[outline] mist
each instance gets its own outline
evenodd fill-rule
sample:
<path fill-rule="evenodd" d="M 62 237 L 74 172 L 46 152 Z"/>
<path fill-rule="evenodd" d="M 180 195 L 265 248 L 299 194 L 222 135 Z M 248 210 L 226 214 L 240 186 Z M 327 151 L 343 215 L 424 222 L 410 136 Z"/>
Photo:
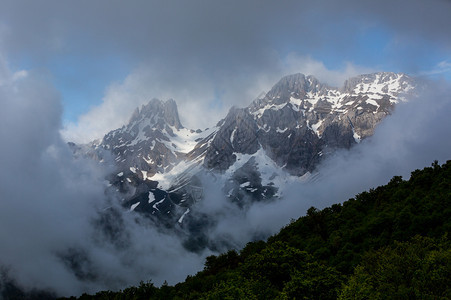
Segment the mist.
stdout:
<path fill-rule="evenodd" d="M 1 161 L 0 188 L 0 268 L 9 280 L 25 291 L 36 289 L 49 291 L 58 295 L 79 295 L 84 292 L 94 292 L 104 289 L 117 289 L 144 281 L 150 280 L 159 285 L 166 279 L 170 284 L 183 280 L 186 276 L 201 268 L 204 256 L 185 251 L 177 236 L 164 233 L 154 224 L 126 211 L 119 204 L 119 198 L 113 191 L 107 192 L 105 179 L 106 173 L 113 171 L 93 161 L 80 158 L 76 159 L 67 145 L 60 137 L 62 107 L 58 92 L 42 77 L 32 73 L 11 74 L 6 66 L 0 87 L 0 138 L 2 145 L 0 152 Z"/>
<path fill-rule="evenodd" d="M 0 184 L 0 254 L 0 267 L 6 272 L 8 279 L 24 290 L 40 289 L 67 296 L 108 289 L 118 289 L 149 280 L 160 286 L 166 279 L 171 285 L 202 269 L 205 256 L 219 253 L 208 249 L 195 253 L 186 250 L 183 244 L 184 236 L 179 232 L 161 229 L 157 224 L 132 212 L 125 211 L 120 205 L 120 196 L 106 188 L 105 175 L 112 171 L 107 164 L 99 166 L 97 162 L 75 157 L 60 135 L 62 109 L 60 95 L 46 78 L 32 72 L 11 72 L 4 64 L 0 92 L 1 107 L 0 116 L 1 163 Z M 216 251 L 243 247 L 247 242 L 274 234 L 292 219 L 304 215 L 311 206 L 321 208 L 345 201 L 358 193 L 388 182 L 394 175 L 400 175 L 407 179 L 412 170 L 429 166 L 435 159 L 442 163 L 448 159 L 451 151 L 451 120 L 449 116 L 451 105 L 449 82 L 431 82 L 430 88 L 408 102 L 399 104 L 392 115 L 387 117 L 377 128 L 374 135 L 348 150 L 339 151 L 324 161 L 317 169 L 318 174 L 313 181 L 292 180 L 284 188 L 280 199 L 267 203 L 253 203 L 243 210 L 228 201 L 220 191 L 221 181 L 204 176 L 205 198 L 193 207 L 193 216 L 205 214 L 215 219 L 206 232 L 209 241 L 218 241 Z"/>
<path fill-rule="evenodd" d="M 409 74 L 443 72 L 449 61 L 451 46 L 450 27 L 451 3 L 446 0 L 385 0 L 376 2 L 348 0 L 337 3 L 325 0 L 313 1 L 235 1 L 172 1 L 166 4 L 159 1 L 137 1 L 126 5 L 121 1 L 79 1 L 70 4 L 52 0 L 35 1 L 25 0 L 3 0 L 0 15 L 0 49 L 17 68 L 50 70 L 61 92 L 66 116 L 73 116 L 64 120 L 64 133 L 67 141 L 88 142 L 122 126 L 135 108 L 155 98 L 176 100 L 183 115 L 183 125 L 191 129 L 211 127 L 233 105 L 249 103 L 262 92 L 266 91 L 283 76 L 297 72 L 316 76 L 320 80 L 331 85 L 341 84 L 347 77 L 368 72 L 379 71 L 405 72 Z"/>
<path fill-rule="evenodd" d="M 385 118 L 376 128 L 374 135 L 364 140 L 350 149 L 338 151 L 320 163 L 310 180 L 302 181 L 298 179 L 290 180 L 281 192 L 281 198 L 268 203 L 260 202 L 254 203 L 244 211 L 233 205 L 210 188 L 206 191 L 205 203 L 198 205 L 199 210 L 216 217 L 217 223 L 209 232 L 211 240 L 226 240 L 237 248 L 243 247 L 247 242 L 274 234 L 293 219 L 303 216 L 311 206 L 321 209 L 336 203 L 341 203 L 364 191 L 388 183 L 393 176 L 401 176 L 405 179 L 409 179 L 411 171 L 429 166 L 436 160 L 440 163 L 444 163 L 451 158 L 451 119 L 448 115 L 451 111 L 451 88 L 448 82 L 429 82 L 429 88 L 407 102 L 398 104 L 393 114 Z M 213 180 L 204 178 L 205 186 L 214 186 Z"/>
<path fill-rule="evenodd" d="M 311 206 L 322 208 L 345 201 L 358 193 L 388 182 L 393 176 L 400 175 L 407 179 L 411 171 L 430 165 L 434 161 L 445 162 L 451 155 L 451 86 L 447 81 L 432 82 L 431 87 L 407 103 L 402 103 L 377 127 L 374 135 L 348 150 L 339 151 L 322 162 L 313 180 L 305 182 L 295 179 L 288 182 L 279 199 L 269 203 L 252 203 L 243 211 L 225 198 L 218 187 L 222 181 L 203 176 L 205 198 L 192 208 L 193 217 L 207 215 L 215 219 L 206 232 L 209 241 L 218 241 L 215 251 L 208 249 L 195 253 L 185 250 L 183 233 L 163 229 L 151 221 L 120 207 L 121 196 L 107 187 L 104 177 L 112 171 L 107 161 L 102 165 L 84 158 L 75 158 L 65 141 L 87 142 L 123 125 L 136 107 L 155 97 L 163 99 L 174 98 L 178 104 L 183 125 L 193 129 L 209 127 L 223 117 L 232 105 L 245 106 L 285 75 L 301 72 L 334 86 L 340 86 L 344 79 L 358 74 L 383 70 L 428 75 L 449 73 L 451 42 L 451 2 L 445 0 L 347 1 L 231 1 L 225 2 L 187 1 L 137 1 L 124 6 L 122 1 L 30 1 L 5 0 L 1 2 L 0 19 L 0 279 L 4 275 L 22 290 L 43 289 L 62 297 L 108 289 L 116 290 L 148 280 L 160 285 L 166 280 L 173 284 L 202 269 L 205 257 L 230 248 L 240 249 L 249 241 L 270 236 L 294 219 L 304 215 Z M 71 100 L 76 108 L 86 100 L 85 107 L 74 122 L 63 119 Z M 110 75 L 121 64 L 126 65 L 119 75 Z M 371 38 L 384 35 L 382 46 Z M 437 69 L 422 69 L 436 63 Z M 371 52 L 374 45 L 381 53 Z"/>

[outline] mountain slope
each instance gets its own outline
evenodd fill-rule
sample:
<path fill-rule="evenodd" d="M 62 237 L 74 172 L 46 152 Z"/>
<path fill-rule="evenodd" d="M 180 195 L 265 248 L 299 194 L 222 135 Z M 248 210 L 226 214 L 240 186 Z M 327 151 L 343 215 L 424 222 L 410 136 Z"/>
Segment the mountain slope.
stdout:
<path fill-rule="evenodd" d="M 221 299 L 229 297 L 237 299 L 291 299 L 295 298 L 322 299 L 384 299 L 388 298 L 411 299 L 446 299 L 451 297 L 451 245 L 448 235 L 451 229 L 451 160 L 441 166 L 436 162 L 430 167 L 412 172 L 410 179 L 406 181 L 396 175 L 388 184 L 357 195 L 342 204 L 336 204 L 322 210 L 311 208 L 304 217 L 292 222 L 266 241 L 249 242 L 239 253 L 233 250 L 218 256 L 207 257 L 204 270 L 174 286 L 163 285 L 158 289 L 149 282 L 117 292 L 100 292 L 93 296 L 84 295 L 79 299 L 111 299 L 136 296 L 155 299 Z"/>
<path fill-rule="evenodd" d="M 132 169 L 132 172 L 138 173 L 138 176 L 144 180 L 153 176 L 158 173 L 167 173 L 179 162 L 185 158 L 186 153 L 196 145 L 196 139 L 200 139 L 202 136 L 200 131 L 189 130 L 183 127 L 180 122 L 177 107 L 175 101 L 171 99 L 164 102 L 157 99 L 153 99 L 148 104 L 136 109 L 127 125 L 119 129 L 112 131 L 105 136 L 99 146 L 112 152 L 120 170 L 125 171 Z"/>
<path fill-rule="evenodd" d="M 404 74 L 386 73 L 374 73 L 353 78 L 347 81 L 341 89 L 333 88 L 321 83 L 312 76 L 305 76 L 301 74 L 290 75 L 283 78 L 263 97 L 254 101 L 248 108 L 232 108 L 225 119 L 218 124 L 219 129 L 212 139 L 208 141 L 209 146 L 204 155 L 204 165 L 208 168 L 225 170 L 235 162 L 235 153 L 254 154 L 261 147 L 269 157 L 280 167 L 297 176 L 313 171 L 323 155 L 327 155 L 339 148 L 349 148 L 363 139 L 372 135 L 377 124 L 393 111 L 395 104 L 405 100 L 405 96 L 412 93 L 418 84 L 415 80 Z"/>
<path fill-rule="evenodd" d="M 186 225 L 191 236 L 207 229 L 199 225 L 208 223 L 191 217 L 196 202 L 203 199 L 203 185 L 200 177 L 214 175 L 218 188 L 228 200 L 245 209 L 254 201 L 270 201 L 281 196 L 286 182 L 307 180 L 320 161 L 338 149 L 348 149 L 373 134 L 375 127 L 394 110 L 396 104 L 415 94 L 420 86 L 418 81 L 404 74 L 381 72 L 357 76 L 347 80 L 341 88 L 334 88 L 320 82 L 312 76 L 297 74 L 285 76 L 267 93 L 244 108 L 232 107 L 226 117 L 209 130 L 187 130 L 180 122 L 175 101 L 169 100 L 165 102 L 155 99 L 134 112 L 128 124 L 105 135 L 102 141 L 91 145 L 91 156 L 101 157 L 102 151 L 111 151 L 117 170 L 108 180 L 123 196 L 123 204 L 127 209 L 157 217 L 169 226 Z M 188 228 L 196 228 L 195 233 Z"/>

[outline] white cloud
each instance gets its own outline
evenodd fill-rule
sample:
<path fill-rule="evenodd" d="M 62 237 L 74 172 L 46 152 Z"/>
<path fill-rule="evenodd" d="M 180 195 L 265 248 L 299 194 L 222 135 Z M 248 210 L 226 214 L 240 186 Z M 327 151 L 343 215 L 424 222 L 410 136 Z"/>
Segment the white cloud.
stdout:
<path fill-rule="evenodd" d="M 427 76 L 442 75 L 446 75 L 447 73 L 451 73 L 451 63 L 446 60 L 444 61 L 442 61 L 437 64 L 436 67 L 431 70 L 419 72 L 419 75 Z"/>
<path fill-rule="evenodd" d="M 133 72 L 121 83 L 114 83 L 107 87 L 101 104 L 92 108 L 89 112 L 79 117 L 78 122 L 65 124 L 62 134 L 66 140 L 81 143 L 86 143 L 102 137 L 108 132 L 126 124 L 136 107 L 143 105 L 153 98 L 164 100 L 173 98 L 177 103 L 182 124 L 188 128 L 194 129 L 210 127 L 223 118 L 231 106 L 245 107 L 262 92 L 266 92 L 283 76 L 299 72 L 308 75 L 313 75 L 320 80 L 334 86 L 341 86 L 345 79 L 356 75 L 373 71 L 372 69 L 347 63 L 343 69 L 335 70 L 328 69 L 322 62 L 315 60 L 309 56 L 300 56 L 293 53 L 282 59 L 275 55 L 269 56 L 271 69 L 248 74 L 244 73 L 231 74 L 227 73 L 217 74 L 213 77 L 208 77 L 204 71 L 194 67 L 178 72 L 171 71 L 158 64 L 144 65 Z"/>
<path fill-rule="evenodd" d="M 136 215 L 124 213 L 113 191 L 106 193 L 104 183 L 105 174 L 112 170 L 105 170 L 93 161 L 74 158 L 71 149 L 61 140 L 59 132 L 62 110 L 59 94 L 48 81 L 44 80 L 37 73 L 12 73 L 0 60 L 0 69 L 4 70 L 0 92 L 0 131 L 2 167 L 0 174 L 0 296 L 3 292 L 5 275 L 18 287 L 27 291 L 32 289 L 49 290 L 59 296 L 79 295 L 84 292 L 93 293 L 100 290 L 122 288 L 126 286 L 139 284 L 140 280 L 151 280 L 158 285 L 166 279 L 172 284 L 183 279 L 201 268 L 205 256 L 187 252 L 176 235 L 162 234 L 154 224 L 150 225 L 148 219 L 135 220 Z M 112 231 L 105 228 L 108 217 L 114 229 L 114 237 L 110 236 Z M 113 208 L 118 211 L 117 215 L 109 215 Z"/>
<path fill-rule="evenodd" d="M 106 90 L 101 104 L 92 108 L 89 112 L 79 117 L 78 122 L 66 124 L 62 132 L 65 140 L 85 143 L 101 137 L 111 130 L 118 128 L 127 123 L 135 108 L 145 104 L 153 98 L 157 98 L 161 100 L 174 99 L 177 103 L 182 124 L 187 127 L 196 129 L 211 126 L 213 122 L 220 119 L 220 112 L 210 106 L 215 97 L 213 85 L 210 80 L 206 79 L 196 70 L 192 70 L 191 77 L 183 74 L 166 73 L 164 68 L 153 69 L 156 67 L 149 66 L 140 68 L 131 73 L 123 82 L 111 84 Z"/>
<path fill-rule="evenodd" d="M 451 139 L 451 119 L 449 115 L 451 108 L 451 87 L 444 84 L 435 84 L 416 99 L 400 104 L 392 115 L 387 117 L 376 129 L 374 135 L 348 150 L 339 151 L 321 163 L 316 170 L 319 172 L 314 181 L 289 183 L 281 192 L 284 196 L 277 201 L 253 203 L 246 212 L 234 206 L 226 199 L 220 196 L 211 179 L 203 179 L 206 187 L 204 203 L 198 203 L 191 211 L 200 212 L 210 216 L 215 216 L 216 225 L 209 227 L 210 240 L 226 239 L 229 244 L 235 245 L 239 248 L 256 237 L 264 237 L 275 233 L 292 218 L 297 218 L 305 214 L 308 208 L 314 206 L 320 209 L 344 201 L 364 191 L 387 183 L 394 176 L 401 176 L 408 180 L 411 171 L 429 166 L 435 159 L 442 163 L 450 159 Z"/>
<path fill-rule="evenodd" d="M 8 64 L 4 56 L 3 56 L 0 51 L 0 86 L 10 85 L 10 87 L 13 83 L 25 78 L 28 76 L 28 72 L 25 70 L 20 70 L 13 73 L 9 70 Z"/>
<path fill-rule="evenodd" d="M 326 67 L 323 62 L 314 59 L 309 56 L 301 56 L 291 52 L 284 61 L 285 71 L 287 74 L 296 72 L 300 72 L 306 75 L 312 75 L 322 82 L 323 82 L 335 87 L 341 87 L 346 79 L 357 75 L 375 72 L 378 70 L 362 66 L 355 65 L 350 62 L 346 62 L 344 68 L 332 70 Z"/>

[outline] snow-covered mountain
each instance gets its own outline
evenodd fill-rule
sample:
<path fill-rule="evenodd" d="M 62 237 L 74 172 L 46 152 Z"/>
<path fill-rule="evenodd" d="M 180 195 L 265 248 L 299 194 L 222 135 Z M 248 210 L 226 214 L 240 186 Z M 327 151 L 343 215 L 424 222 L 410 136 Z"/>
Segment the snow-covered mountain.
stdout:
<path fill-rule="evenodd" d="M 404 74 L 386 73 L 362 75 L 348 80 L 341 89 L 333 88 L 321 83 L 312 76 L 305 76 L 301 74 L 290 75 L 283 78 L 263 97 L 254 101 L 248 108 L 232 108 L 226 118 L 219 123 L 217 132 L 207 140 L 203 140 L 193 152 L 199 155 L 204 155 L 204 165 L 208 168 L 227 170 L 236 160 L 236 153 L 253 154 L 261 148 L 280 167 L 295 175 L 299 176 L 312 171 L 324 155 L 328 154 L 339 148 L 348 148 L 373 134 L 375 126 L 394 109 L 394 105 L 400 101 L 405 101 L 407 94 L 411 93 L 416 85 L 415 80 Z"/>
<path fill-rule="evenodd" d="M 169 226 L 176 224 L 187 227 L 191 234 L 200 233 L 199 223 L 208 224 L 204 219 L 201 223 L 190 217 L 196 202 L 203 198 L 202 175 L 213 175 L 224 195 L 232 202 L 244 208 L 252 201 L 269 201 L 281 195 L 284 183 L 290 180 L 305 180 L 310 177 L 321 160 L 338 149 L 349 148 L 372 135 L 376 126 L 393 111 L 395 105 L 416 92 L 420 85 L 417 80 L 404 74 L 382 72 L 357 76 L 347 80 L 341 88 L 334 88 L 320 82 L 312 76 L 296 74 L 283 77 L 269 92 L 255 100 L 247 107 L 242 108 L 232 107 L 225 118 L 219 121 L 215 127 L 203 131 L 186 129 L 180 122 L 175 100 L 162 101 L 155 99 L 135 111 L 128 124 L 107 134 L 101 141 L 78 149 L 100 159 L 105 150 L 112 154 L 117 170 L 109 179 L 111 185 L 123 194 L 123 205 L 131 210 L 155 216 Z"/>
<path fill-rule="evenodd" d="M 152 99 L 148 104 L 136 109 L 127 125 L 119 129 L 109 132 L 103 139 L 100 145 L 103 148 L 111 151 L 120 170 L 136 172 L 141 180 L 154 177 L 157 173 L 162 174 L 167 173 L 176 165 L 181 161 L 186 159 L 186 154 L 193 149 L 199 140 L 205 137 L 205 133 L 184 128 L 180 122 L 177 107 L 175 101 L 171 99 L 165 102 L 156 99 Z"/>

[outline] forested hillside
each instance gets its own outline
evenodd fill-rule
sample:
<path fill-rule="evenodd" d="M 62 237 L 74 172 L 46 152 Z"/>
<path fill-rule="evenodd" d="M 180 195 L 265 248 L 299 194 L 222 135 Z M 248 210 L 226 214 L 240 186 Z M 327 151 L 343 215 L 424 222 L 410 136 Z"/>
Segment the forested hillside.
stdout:
<path fill-rule="evenodd" d="M 239 252 L 233 250 L 218 256 L 211 256 L 206 259 L 204 270 L 174 286 L 164 285 L 158 288 L 150 282 L 144 282 L 138 287 L 131 287 L 119 292 L 105 291 L 92 295 L 82 295 L 79 299 L 335 299 L 451 299 L 451 252 L 449 234 L 451 227 L 451 160 L 441 166 L 436 161 L 430 167 L 412 172 L 411 178 L 407 181 L 398 176 L 393 177 L 388 184 L 357 195 L 342 204 L 336 204 L 322 210 L 310 208 L 305 216 L 293 221 L 277 234 L 264 241 L 251 242 Z"/>

